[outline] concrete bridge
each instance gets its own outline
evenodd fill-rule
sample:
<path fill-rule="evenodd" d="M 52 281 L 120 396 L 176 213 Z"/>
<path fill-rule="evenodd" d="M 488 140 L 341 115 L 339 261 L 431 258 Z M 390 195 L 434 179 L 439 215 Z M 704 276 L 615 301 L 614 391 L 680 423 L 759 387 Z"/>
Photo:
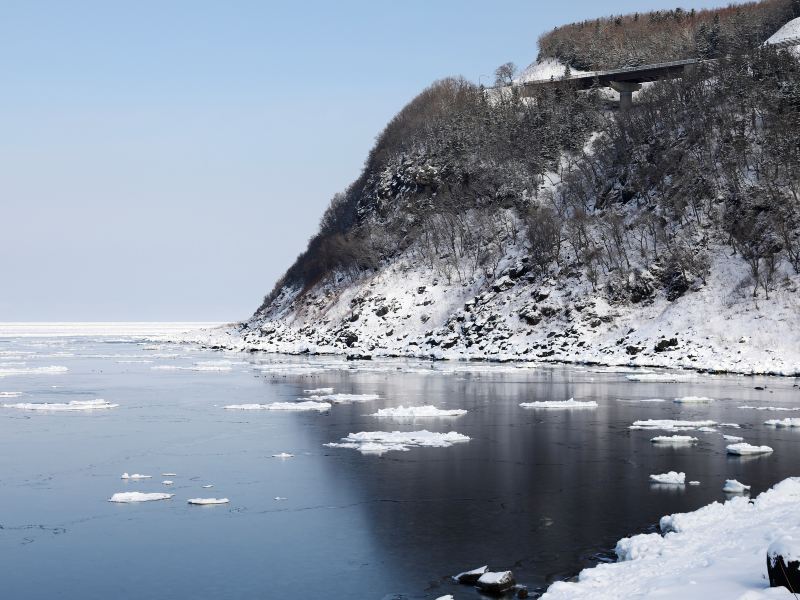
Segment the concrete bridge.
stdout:
<path fill-rule="evenodd" d="M 595 86 L 612 88 L 620 94 L 620 109 L 626 111 L 632 107 L 632 93 L 641 89 L 641 83 L 680 78 L 700 64 L 713 64 L 714 59 L 703 60 L 694 58 L 669 62 L 644 65 L 633 67 L 583 73 L 564 78 L 541 80 L 536 80 L 518 84 L 524 97 L 526 91 L 542 85 L 551 85 L 563 83 L 568 83 L 578 89 L 589 89 Z M 800 37 L 784 40 L 770 45 L 776 48 L 786 48 L 794 46 L 800 46 Z"/>

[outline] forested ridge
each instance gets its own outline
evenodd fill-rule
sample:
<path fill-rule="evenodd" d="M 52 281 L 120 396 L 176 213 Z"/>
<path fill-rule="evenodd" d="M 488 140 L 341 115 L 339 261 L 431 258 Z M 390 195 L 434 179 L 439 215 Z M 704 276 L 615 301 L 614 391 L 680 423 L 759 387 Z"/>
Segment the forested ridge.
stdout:
<path fill-rule="evenodd" d="M 286 298 L 299 298 L 324 281 L 343 289 L 401 259 L 420 266 L 448 285 L 473 285 L 477 281 L 491 282 L 507 272 L 503 261 L 523 255 L 529 283 L 578 278 L 610 302 L 634 304 L 660 296 L 672 301 L 703 286 L 713 266 L 712 251 L 723 247 L 742 264 L 733 288 L 744 297 L 767 298 L 779 286 L 795 286 L 800 267 L 800 61 L 792 52 L 759 45 L 800 10 L 796 0 L 768 0 L 738 7 L 696 13 L 664 12 L 614 17 L 559 28 L 541 40 L 541 54 L 561 58 L 579 68 L 618 65 L 618 58 L 579 43 L 588 28 L 605 37 L 622 21 L 631 38 L 603 48 L 629 48 L 661 27 L 675 42 L 668 53 L 663 39 L 650 47 L 645 62 L 678 57 L 686 49 L 685 20 L 695 39 L 709 22 L 729 39 L 746 22 L 752 34 L 741 48 L 725 45 L 717 59 L 682 79 L 654 83 L 638 94 L 633 110 L 621 114 L 600 90 L 579 91 L 566 84 L 539 87 L 523 98 L 515 87 L 498 94 L 457 77 L 436 82 L 400 111 L 379 136 L 360 177 L 345 191 L 336 195 L 321 220 L 319 230 L 255 315 L 268 319 L 272 308 L 286 309 Z M 596 62 L 583 64 L 563 48 L 580 48 Z"/>

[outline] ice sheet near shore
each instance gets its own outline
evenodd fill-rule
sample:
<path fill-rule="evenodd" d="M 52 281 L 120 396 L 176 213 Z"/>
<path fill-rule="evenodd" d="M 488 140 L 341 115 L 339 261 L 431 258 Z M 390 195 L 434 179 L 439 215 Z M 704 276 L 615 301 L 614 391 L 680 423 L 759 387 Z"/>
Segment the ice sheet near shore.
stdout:
<path fill-rule="evenodd" d="M 780 420 L 776 419 L 770 420 L 765 421 L 765 425 L 781 428 L 796 428 L 800 427 L 800 418 L 785 418 Z"/>
<path fill-rule="evenodd" d="M 785 589 L 769 589 L 765 578 L 767 549 L 776 540 L 785 535 L 800 536 L 800 513 L 796 510 L 800 499 L 800 478 L 790 478 L 776 485 L 750 503 L 746 497 L 735 497 L 722 504 L 715 502 L 694 512 L 670 515 L 661 519 L 660 526 L 665 535 L 655 533 L 638 535 L 620 540 L 616 548 L 618 562 L 601 564 L 581 572 L 577 582 L 559 582 L 551 585 L 542 600 L 616 600 L 622 598 L 679 598 L 683 600 L 707 600 L 713 598 L 743 600 L 792 599 L 792 595 Z"/>
<path fill-rule="evenodd" d="M 163 493 L 124 492 L 123 492 L 113 494 L 111 498 L 109 498 L 109 502 L 122 503 L 134 503 L 152 501 L 171 499 L 175 494 Z"/>
<path fill-rule="evenodd" d="M 3 404 L 2 408 L 10 408 L 24 410 L 37 411 L 67 412 L 100 410 L 116 408 L 120 405 L 101 399 L 96 400 L 80 401 L 71 401 L 67 403 L 25 403 Z"/>
<path fill-rule="evenodd" d="M 586 408 L 596 408 L 599 404 L 595 401 L 577 401 L 572 398 L 565 401 L 542 401 L 523 403 L 519 404 L 522 408 L 531 409 L 563 409 Z"/>
<path fill-rule="evenodd" d="M 245 404 L 231 405 L 223 406 L 227 410 L 260 410 L 283 411 L 324 411 L 332 409 L 332 405 L 327 402 L 321 402 L 309 400 L 300 402 L 278 402 L 266 404 Z"/>
<path fill-rule="evenodd" d="M 412 406 L 406 407 L 402 406 L 390 408 L 379 409 L 377 412 L 370 415 L 374 417 L 395 418 L 416 418 L 439 417 L 456 417 L 464 415 L 468 411 L 461 409 L 439 409 L 429 404 L 424 406 Z"/>
<path fill-rule="evenodd" d="M 307 389 L 303 390 L 305 394 L 316 395 L 328 395 L 334 393 L 334 387 L 320 387 L 322 388 Z"/>
<path fill-rule="evenodd" d="M 344 438 L 339 442 L 333 442 L 324 445 L 334 448 L 345 448 L 357 450 L 363 454 L 381 454 L 392 451 L 407 451 L 414 447 L 449 447 L 456 443 L 469 441 L 470 437 L 455 432 L 441 433 L 423 430 L 411 432 L 386 432 L 380 431 L 353 433 Z"/>
<path fill-rule="evenodd" d="M 707 403 L 715 401 L 713 398 L 698 396 L 686 396 L 684 397 L 679 397 L 674 399 L 674 403 L 684 404 Z"/>

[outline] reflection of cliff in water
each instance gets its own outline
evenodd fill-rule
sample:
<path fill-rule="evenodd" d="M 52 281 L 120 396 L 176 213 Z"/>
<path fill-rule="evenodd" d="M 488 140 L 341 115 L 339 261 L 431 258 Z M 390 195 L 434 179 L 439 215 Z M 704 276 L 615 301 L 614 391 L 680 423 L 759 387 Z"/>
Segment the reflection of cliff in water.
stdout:
<path fill-rule="evenodd" d="M 658 404 L 623 402 L 617 399 L 670 398 L 690 392 L 722 398 L 747 398 L 749 389 L 736 378 L 705 378 L 694 384 L 632 383 L 617 374 L 600 374 L 571 369 L 545 369 L 519 373 L 426 375 L 393 372 L 328 374 L 318 380 L 343 391 L 380 393 L 385 402 L 336 406 L 324 427 L 312 429 L 320 445 L 361 430 L 408 430 L 457 431 L 473 438 L 468 444 L 388 453 L 382 457 L 364 456 L 352 450 L 329 450 L 329 468 L 322 470 L 332 486 L 346 486 L 362 498 L 359 507 L 378 554 L 368 567 L 382 569 L 386 592 L 416 592 L 445 575 L 487 563 L 498 569 L 513 568 L 521 582 L 536 586 L 571 575 L 609 551 L 620 537 L 649 529 L 665 514 L 686 511 L 723 498 L 714 482 L 734 472 L 763 488 L 793 473 L 788 457 L 768 464 L 730 461 L 725 455 L 721 435 L 710 435 L 694 448 L 653 448 L 648 439 L 657 433 L 628 430 L 631 421 L 641 418 L 681 418 L 712 413 L 706 418 L 726 420 L 721 413 L 737 405 L 728 403 L 689 409 L 667 402 Z M 470 413 L 457 419 L 382 420 L 364 416 L 381 406 L 432 404 L 445 408 L 466 408 Z M 570 398 L 599 400 L 599 410 L 543 411 L 520 409 L 519 402 Z M 647 475 L 672 470 L 687 471 L 687 478 L 709 483 L 698 488 L 651 486 Z"/>

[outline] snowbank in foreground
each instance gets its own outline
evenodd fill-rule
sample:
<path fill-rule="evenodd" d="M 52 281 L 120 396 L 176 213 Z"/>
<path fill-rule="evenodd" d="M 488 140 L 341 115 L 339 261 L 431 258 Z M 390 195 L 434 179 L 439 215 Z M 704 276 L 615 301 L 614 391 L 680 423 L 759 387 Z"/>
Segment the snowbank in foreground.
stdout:
<path fill-rule="evenodd" d="M 413 447 L 449 447 L 456 443 L 465 442 L 471 440 L 468 436 L 455 432 L 441 433 L 423 430 L 412 432 L 384 432 L 380 431 L 372 432 L 363 432 L 350 434 L 339 442 L 329 443 L 324 445 L 334 448 L 345 448 L 357 450 L 363 454 L 381 454 L 391 451 L 407 451 Z"/>
<path fill-rule="evenodd" d="M 608 600 L 622 598 L 680 598 L 684 600 L 723 598 L 734 600 L 762 600 L 793 597 L 785 588 L 769 589 L 765 578 L 767 549 L 773 541 L 785 535 L 800 535 L 800 515 L 796 509 L 800 496 L 800 478 L 789 478 L 760 495 L 752 504 L 744 497 L 736 497 L 722 504 L 715 502 L 694 512 L 670 515 L 661 519 L 661 528 L 667 535 L 644 534 L 622 539 L 617 546 L 618 563 L 599 565 L 581 572 L 577 582 L 557 582 L 541 597 L 545 600 L 573 600 L 578 599 Z"/>

